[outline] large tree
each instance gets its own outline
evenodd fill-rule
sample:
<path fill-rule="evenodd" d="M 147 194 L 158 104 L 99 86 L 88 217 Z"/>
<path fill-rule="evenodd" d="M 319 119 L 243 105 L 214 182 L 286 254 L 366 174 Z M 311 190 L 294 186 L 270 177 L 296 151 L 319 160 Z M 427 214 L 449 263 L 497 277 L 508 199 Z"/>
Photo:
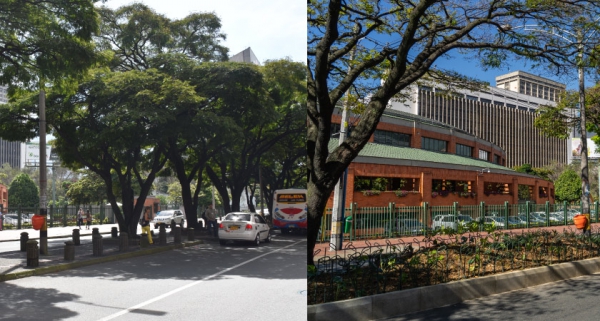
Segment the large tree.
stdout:
<path fill-rule="evenodd" d="M 260 68 L 248 65 L 244 68 L 256 68 L 255 76 L 252 80 L 241 78 L 235 79 L 237 83 L 249 83 L 244 86 L 233 86 L 227 90 L 232 94 L 236 90 L 235 99 L 229 98 L 221 93 L 222 106 L 227 116 L 231 117 L 240 130 L 241 135 L 227 145 L 227 149 L 222 149 L 220 153 L 213 158 L 206 170 L 208 175 L 224 200 L 225 211 L 239 211 L 240 198 L 252 180 L 255 184 L 260 163 L 265 154 L 274 148 L 284 148 L 295 149 L 287 143 L 294 142 L 293 137 L 302 142 L 305 129 L 305 103 L 306 99 L 305 82 L 306 76 L 304 64 L 293 62 L 288 59 L 266 61 L 264 66 Z M 229 207 L 229 193 L 231 193 L 231 207 Z"/>
<path fill-rule="evenodd" d="M 483 54 L 489 65 L 497 64 L 500 50 L 510 50 L 531 57 L 541 56 L 557 48 L 545 48 L 537 40 L 535 35 L 521 33 L 505 26 L 517 26 L 533 21 L 549 21 L 569 17 L 572 11 L 590 3 L 578 1 L 500 1 L 476 2 L 431 0 L 390 2 L 382 1 L 331 1 L 311 0 L 308 4 L 308 135 L 307 139 L 308 199 L 309 220 L 308 225 L 308 264 L 313 264 L 313 251 L 322 216 L 328 199 L 336 183 L 345 169 L 358 154 L 373 133 L 383 112 L 392 98 L 424 76 L 431 69 L 438 58 L 456 49 L 489 49 Z M 338 147 L 329 150 L 331 118 L 335 108 L 342 103 L 342 99 L 348 92 L 363 99 L 362 113 L 350 136 Z"/>
<path fill-rule="evenodd" d="M 220 21 L 214 13 L 195 13 L 179 20 L 171 20 L 141 4 L 135 4 L 123 7 L 114 11 L 104 8 L 101 12 L 103 19 L 102 32 L 99 36 L 101 47 L 113 53 L 112 68 L 116 70 L 144 70 L 155 68 L 162 72 L 182 81 L 191 81 L 194 76 L 194 69 L 201 67 L 202 63 L 226 60 L 228 50 L 219 43 L 226 38 L 220 31 Z M 194 144 L 204 144 L 207 133 L 212 134 L 221 122 L 209 112 L 203 111 L 211 98 L 209 97 L 195 105 L 170 116 L 170 130 L 164 133 L 165 144 L 164 154 L 169 161 L 168 166 L 174 170 L 162 174 L 175 174 L 181 185 L 181 195 L 188 223 L 193 227 L 195 223 L 198 194 L 198 187 L 201 183 L 201 170 L 209 155 L 205 153 L 193 153 L 188 150 L 190 142 Z M 191 182 L 197 182 L 195 189 L 190 186 Z"/>
<path fill-rule="evenodd" d="M 30 177 L 26 173 L 22 173 L 17 175 L 11 183 L 8 189 L 8 204 L 13 207 L 18 206 L 34 208 L 39 204 L 39 191 L 36 185 Z"/>

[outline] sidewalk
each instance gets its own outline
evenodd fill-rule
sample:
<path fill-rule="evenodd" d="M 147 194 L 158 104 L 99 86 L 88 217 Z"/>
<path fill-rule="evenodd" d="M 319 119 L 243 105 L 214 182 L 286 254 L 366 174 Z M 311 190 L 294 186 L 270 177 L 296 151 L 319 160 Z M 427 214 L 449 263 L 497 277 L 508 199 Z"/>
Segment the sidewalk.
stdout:
<path fill-rule="evenodd" d="M 426 246 L 430 242 L 423 240 L 426 238 L 422 235 L 401 237 L 376 239 L 343 240 L 341 249 L 337 250 L 331 250 L 329 241 L 317 242 L 314 249 L 314 260 L 316 261 L 321 258 L 326 257 L 333 257 L 338 256 L 343 257 L 347 257 L 351 255 L 356 255 L 357 252 L 365 252 L 366 255 L 369 251 L 376 251 L 380 249 L 387 250 L 398 250 L 402 250 L 406 245 L 410 244 L 417 250 L 421 245 Z M 554 230 L 561 232 L 565 229 L 578 232 L 574 225 L 556 225 L 558 226 L 540 227 L 535 227 L 519 229 L 498 230 L 505 233 L 515 233 L 519 234 L 526 231 L 545 230 L 551 231 Z M 600 229 L 600 223 L 591 223 L 592 231 Z M 438 235 L 434 239 L 448 238 L 448 236 L 442 235 Z M 489 234 L 486 232 L 475 232 L 481 236 Z"/>
<path fill-rule="evenodd" d="M 30 276 L 51 273 L 106 262 L 139 256 L 158 253 L 178 248 L 187 247 L 203 243 L 211 237 L 203 230 L 194 232 L 194 241 L 188 241 L 187 229 L 182 230 L 181 244 L 175 244 L 173 236 L 167 227 L 167 245 L 158 245 L 158 229 L 154 229 L 154 244 L 144 248 L 134 241 L 130 242 L 128 251 L 119 252 L 119 238 L 111 238 L 111 228 L 119 226 L 116 224 L 93 225 L 88 231 L 84 227 L 80 232 L 80 237 L 92 236 L 92 228 L 98 228 L 100 233 L 103 237 L 103 252 L 101 256 L 93 256 L 92 242 L 88 240 L 82 240 L 81 245 L 75 246 L 75 258 L 72 262 L 64 260 L 64 245 L 53 248 L 49 247 L 48 254 L 39 256 L 39 267 L 27 267 L 27 253 L 20 251 L 20 243 L 16 245 L 14 250 L 0 252 L 0 282 Z M 31 229 L 23 229 L 19 230 L 8 230 L 0 231 L 0 242 L 19 241 L 22 232 L 27 232 L 30 240 L 35 240 L 39 242 L 39 231 Z M 76 227 L 71 226 L 67 227 L 56 227 L 48 228 L 48 239 L 59 238 L 71 238 L 73 231 Z M 138 226 L 138 235 L 141 235 L 141 227 Z"/>

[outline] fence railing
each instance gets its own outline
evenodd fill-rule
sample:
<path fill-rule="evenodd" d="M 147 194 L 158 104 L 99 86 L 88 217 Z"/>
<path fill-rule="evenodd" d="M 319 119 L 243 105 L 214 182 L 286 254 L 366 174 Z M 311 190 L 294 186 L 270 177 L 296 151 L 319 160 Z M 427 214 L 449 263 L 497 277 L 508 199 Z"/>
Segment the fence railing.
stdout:
<path fill-rule="evenodd" d="M 395 203 L 390 203 L 385 207 L 360 207 L 355 203 L 344 210 L 344 217 L 343 228 L 345 240 L 377 239 L 407 236 L 423 235 L 429 231 L 444 228 L 478 228 L 480 231 L 490 227 L 507 230 L 511 229 L 537 227 L 573 225 L 573 217 L 581 212 L 581 204 L 572 205 L 566 202 L 555 204 L 536 204 L 528 202 L 524 204 L 515 204 L 487 205 L 483 202 L 478 205 L 461 205 L 456 201 L 453 205 L 445 206 L 430 206 L 426 203 L 421 206 L 405 206 L 397 207 Z M 332 221 L 332 209 L 327 209 L 322 218 L 318 241 L 327 243 L 330 239 Z M 594 202 L 590 207 L 591 223 L 597 223 L 599 202 Z"/>
<path fill-rule="evenodd" d="M 95 205 L 78 206 L 70 205 L 57 207 L 53 206 L 48 206 L 48 214 L 47 221 L 48 227 L 63 226 L 77 226 L 76 218 L 79 207 L 91 211 L 93 220 L 91 224 L 113 224 L 117 222 L 111 206 L 103 204 Z M 1 221 L 2 229 L 23 229 L 32 227 L 31 220 L 32 215 L 39 212 L 39 208 L 15 206 L 4 209 Z M 167 205 L 161 205 L 161 210 L 178 209 L 181 206 Z M 224 213 L 222 208 L 217 208 L 217 215 L 221 217 Z M 197 217 L 200 218 L 203 209 L 197 211 Z"/>

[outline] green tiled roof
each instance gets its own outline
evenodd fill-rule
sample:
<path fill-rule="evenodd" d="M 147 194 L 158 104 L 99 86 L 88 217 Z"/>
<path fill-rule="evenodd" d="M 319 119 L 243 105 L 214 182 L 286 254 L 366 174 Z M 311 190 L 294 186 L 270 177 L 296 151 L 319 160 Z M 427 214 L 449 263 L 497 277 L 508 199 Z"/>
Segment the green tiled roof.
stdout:
<path fill-rule="evenodd" d="M 396 159 L 408 160 L 446 164 L 469 166 L 494 169 L 513 171 L 512 169 L 496 164 L 476 159 L 450 154 L 434 152 L 420 149 L 405 147 L 396 147 L 387 145 L 372 143 L 367 143 L 364 148 L 360 151 L 358 156 L 379 158 Z M 331 151 L 338 146 L 338 138 L 332 138 L 329 143 L 329 150 Z"/>

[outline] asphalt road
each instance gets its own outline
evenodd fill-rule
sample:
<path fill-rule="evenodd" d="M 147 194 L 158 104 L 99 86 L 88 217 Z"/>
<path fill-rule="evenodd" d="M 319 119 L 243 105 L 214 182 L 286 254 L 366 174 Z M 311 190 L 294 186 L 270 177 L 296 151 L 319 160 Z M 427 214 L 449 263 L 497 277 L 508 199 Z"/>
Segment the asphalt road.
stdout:
<path fill-rule="evenodd" d="M 460 304 L 430 310 L 418 313 L 408 314 L 399 317 L 384 319 L 390 321 L 419 320 L 435 321 L 448 320 L 483 320 L 487 321 L 502 320 L 521 320 L 536 321 L 559 320 L 596 321 L 600 319 L 600 306 L 598 302 L 598 293 L 600 293 L 600 274 L 594 274 L 568 280 L 547 284 L 479 299 L 467 301 Z"/>
<path fill-rule="evenodd" d="M 58 273 L 26 278 L 0 283 L 0 320 L 226 320 L 306 320 L 305 236 L 285 235 L 276 234 L 270 244 L 264 243 L 257 247 L 246 244 L 219 245 L 217 240 L 212 240 L 208 243 L 162 253 L 90 266 Z"/>

